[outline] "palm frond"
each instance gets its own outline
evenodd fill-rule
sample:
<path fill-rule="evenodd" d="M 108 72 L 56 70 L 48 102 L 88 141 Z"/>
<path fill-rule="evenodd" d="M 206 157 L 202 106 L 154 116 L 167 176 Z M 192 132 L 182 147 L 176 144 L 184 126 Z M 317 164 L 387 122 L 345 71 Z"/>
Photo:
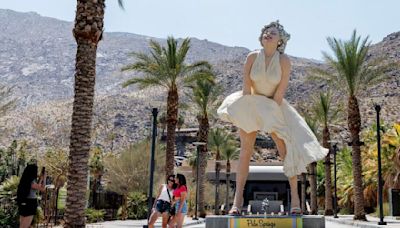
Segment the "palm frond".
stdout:
<path fill-rule="evenodd" d="M 240 150 L 233 142 L 228 142 L 226 146 L 221 150 L 221 153 L 222 159 L 229 161 L 233 160 L 237 160 L 239 158 Z"/>
<path fill-rule="evenodd" d="M 134 64 L 130 64 L 122 68 L 121 71 L 137 71 L 143 73 L 149 77 L 153 79 L 157 78 L 157 83 L 154 85 L 158 85 L 161 84 L 166 87 L 170 87 L 171 85 L 171 81 L 169 77 L 168 76 L 168 71 L 163 63 L 162 60 L 158 59 L 157 60 L 158 56 L 154 55 L 148 55 L 144 53 L 134 53 L 136 52 L 130 54 L 135 57 L 137 60 Z M 124 83 L 123 85 L 127 84 L 128 85 L 133 84 L 131 83 Z M 149 82 L 152 80 L 146 80 L 146 82 Z M 148 87 L 147 83 L 144 87 Z"/>
<path fill-rule="evenodd" d="M 342 112 L 343 108 L 342 107 L 342 103 L 339 102 L 334 99 L 332 91 L 329 88 L 327 91 L 318 93 L 319 94 L 314 94 L 311 99 L 312 100 L 312 104 L 310 109 L 312 118 L 315 118 L 315 121 L 319 122 L 319 123 L 323 124 L 323 127 L 327 127 L 334 123 L 336 123 L 341 117 Z"/>
<path fill-rule="evenodd" d="M 338 86 L 338 84 L 345 86 L 345 84 L 337 74 L 331 69 L 325 69 L 317 67 L 312 67 L 308 69 L 308 73 L 309 75 L 306 80 L 309 81 L 321 82 L 325 83 L 331 87 L 338 87 L 342 88 L 342 86 Z"/>
<path fill-rule="evenodd" d="M 235 148 L 237 148 L 235 139 L 234 138 L 231 134 L 220 128 L 215 128 L 210 131 L 208 140 L 210 147 L 212 153 L 219 153 L 221 156 L 221 153 L 225 152 L 226 153 L 230 153 L 231 156 L 235 155 Z M 222 151 L 226 149 L 228 148 L 230 149 L 226 151 Z"/>
<path fill-rule="evenodd" d="M 199 81 L 207 82 L 211 84 L 215 84 L 215 75 L 212 71 L 207 69 L 205 70 L 202 69 L 194 72 L 193 72 L 180 80 L 179 82 L 181 82 L 182 80 L 183 85 L 190 88 L 191 87 L 192 87 Z"/>
<path fill-rule="evenodd" d="M 307 124 L 311 130 L 314 134 L 315 135 L 316 135 L 318 139 L 319 137 L 319 131 L 318 133 L 319 124 L 318 119 L 313 117 L 310 115 L 306 113 L 304 114 L 303 115 L 305 120 Z"/>
<path fill-rule="evenodd" d="M 118 0 L 118 4 L 120 8 L 124 10 L 125 9 L 124 6 L 124 1 L 122 0 Z"/>
<path fill-rule="evenodd" d="M 152 86 L 163 86 L 170 89 L 172 88 L 180 90 L 184 86 L 192 85 L 196 80 L 207 80 L 214 83 L 214 77 L 211 66 L 207 61 L 201 61 L 191 64 L 186 64 L 185 61 L 186 56 L 190 47 L 190 39 L 188 38 L 184 39 L 178 50 L 178 40 L 171 36 L 167 38 L 167 46 L 162 46 L 157 42 L 153 40 L 150 40 L 149 45 L 150 49 L 150 53 L 138 53 L 134 52 L 130 54 L 135 58 L 135 63 L 125 66 L 120 70 L 125 71 L 135 71 L 143 73 L 144 77 L 141 79 L 137 78 L 129 80 L 123 84 L 124 87 L 133 84 L 138 84 L 142 88 Z"/>
<path fill-rule="evenodd" d="M 153 67 L 150 66 L 155 66 L 156 62 L 156 61 L 149 56 L 144 53 L 141 53 L 133 52 L 129 54 L 137 59 L 137 60 L 134 64 L 130 64 L 122 68 L 121 67 L 121 71 L 128 71 L 132 70 L 141 71 L 147 71 Z"/>
<path fill-rule="evenodd" d="M 212 74 L 212 72 L 206 72 L 207 76 L 201 77 L 196 77 L 196 81 L 187 82 L 189 88 L 191 88 L 192 94 L 189 96 L 194 103 L 195 103 L 199 110 L 199 114 L 202 116 L 208 116 L 209 113 L 212 112 L 215 107 L 218 100 L 218 96 L 221 94 L 222 88 L 220 85 L 216 85 L 214 81 L 215 75 Z"/>
<path fill-rule="evenodd" d="M 347 93 L 351 96 L 356 94 L 360 83 L 362 84 L 362 81 L 360 79 L 362 70 L 365 63 L 370 44 L 368 36 L 361 41 L 361 37 L 357 35 L 356 31 L 354 30 L 350 39 L 351 40 L 345 41 L 338 40 L 335 38 L 327 37 L 327 41 L 330 47 L 334 54 L 334 58 L 327 53 L 323 53 L 326 63 L 335 70 L 338 77 L 336 79 L 337 83 L 336 88 L 343 88 L 343 83 L 341 82 L 346 82 Z"/>
<path fill-rule="evenodd" d="M 167 38 L 167 49 L 163 48 L 163 51 L 165 55 L 167 58 L 167 62 L 170 69 L 176 69 L 177 63 L 176 54 L 177 50 L 177 46 L 178 42 L 174 37 L 171 36 Z"/>
<path fill-rule="evenodd" d="M 143 78 L 133 78 L 128 80 L 121 85 L 125 88 L 126 87 L 134 84 L 138 84 L 139 88 L 142 89 L 153 86 L 157 85 L 160 86 L 167 88 L 169 87 L 167 86 L 157 78 L 151 76 L 147 76 Z"/>
<path fill-rule="evenodd" d="M 377 84 L 385 80 L 389 77 L 388 73 L 392 70 L 398 68 L 400 65 L 399 63 L 392 61 L 387 62 L 385 57 L 379 57 L 365 65 L 360 73 L 360 75 L 358 79 L 357 87 L 356 91 L 359 92 L 364 90 L 370 86 L 376 85 Z"/>
<path fill-rule="evenodd" d="M 181 44 L 180 48 L 179 49 L 177 54 L 176 55 L 176 61 L 179 65 L 183 65 L 184 62 L 186 58 L 186 56 L 190 48 L 190 38 L 185 38 Z"/>
<path fill-rule="evenodd" d="M 165 65 L 165 58 L 164 58 L 161 45 L 157 42 L 153 40 L 150 40 L 149 44 L 150 50 L 151 55 L 155 62 L 156 62 L 160 65 Z"/>

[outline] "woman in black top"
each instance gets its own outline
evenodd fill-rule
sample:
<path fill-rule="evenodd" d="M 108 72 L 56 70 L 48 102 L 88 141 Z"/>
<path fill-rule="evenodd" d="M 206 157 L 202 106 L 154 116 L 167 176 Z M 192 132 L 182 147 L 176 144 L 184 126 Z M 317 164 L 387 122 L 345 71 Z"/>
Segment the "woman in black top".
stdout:
<path fill-rule="evenodd" d="M 20 217 L 20 228 L 29 228 L 33 219 L 33 217 L 36 213 L 37 205 L 37 201 L 36 194 L 37 190 L 44 192 L 45 188 L 44 182 L 45 178 L 44 168 L 43 170 L 38 182 L 37 183 L 37 178 L 38 168 L 36 164 L 29 164 L 24 170 L 19 183 L 17 193 L 17 199 L 18 209 Z"/>

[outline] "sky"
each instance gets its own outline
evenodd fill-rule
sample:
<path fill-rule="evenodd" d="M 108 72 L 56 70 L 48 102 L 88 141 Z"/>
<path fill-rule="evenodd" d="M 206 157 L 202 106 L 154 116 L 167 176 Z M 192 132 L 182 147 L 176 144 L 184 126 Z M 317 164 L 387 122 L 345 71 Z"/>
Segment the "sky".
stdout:
<path fill-rule="evenodd" d="M 365 38 L 368 34 L 372 43 L 378 42 L 391 33 L 400 31 L 400 0 L 277 0 L 273 1 L 267 0 L 124 0 L 125 10 L 119 8 L 116 0 L 106 0 L 105 27 L 105 32 L 127 32 L 159 38 L 165 38 L 170 35 L 177 38 L 194 37 L 230 46 L 236 46 L 245 47 L 252 50 L 260 48 L 258 37 L 262 27 L 272 21 L 279 20 L 291 36 L 286 49 L 286 53 L 293 56 L 309 58 L 318 60 L 322 59 L 321 51 L 330 51 L 325 38 L 332 36 L 341 39 L 348 39 L 354 29 Z M 34 11 L 42 15 L 68 21 L 73 21 L 75 16 L 76 1 L 70 0 L 0 0 L 0 8 L 24 12 Z"/>

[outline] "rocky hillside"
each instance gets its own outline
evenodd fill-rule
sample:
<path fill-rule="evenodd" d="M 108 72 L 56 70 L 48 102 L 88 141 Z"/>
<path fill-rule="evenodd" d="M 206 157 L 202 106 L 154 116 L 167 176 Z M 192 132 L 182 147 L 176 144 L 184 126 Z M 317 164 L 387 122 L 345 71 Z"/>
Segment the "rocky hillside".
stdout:
<path fill-rule="evenodd" d="M 6 145 L 14 138 L 26 139 L 41 147 L 46 146 L 67 146 L 73 89 L 74 62 L 76 46 L 71 33 L 73 23 L 40 16 L 35 13 L 20 13 L 9 10 L 0 10 L 0 78 L 2 84 L 13 87 L 14 96 L 18 98 L 17 109 L 0 119 L 0 145 Z M 115 149 L 148 136 L 151 116 L 150 107 L 156 106 L 161 107 L 165 99 L 165 91 L 158 88 L 139 90 L 134 87 L 122 89 L 120 84 L 135 74 L 131 73 L 120 73 L 121 67 L 133 61 L 129 54 L 131 52 L 146 52 L 148 43 L 151 38 L 165 44 L 165 40 L 127 33 L 105 33 L 104 40 L 100 42 L 97 59 L 97 68 L 96 95 L 93 142 L 102 146 Z M 229 47 L 208 41 L 192 38 L 191 48 L 187 58 L 189 62 L 207 60 L 214 66 L 218 81 L 225 89 L 224 96 L 241 88 L 242 66 L 249 49 L 238 47 Z M 364 123 L 372 121 L 374 116 L 370 97 L 382 100 L 383 106 L 382 116 L 388 123 L 397 120 L 400 109 L 399 72 L 390 72 L 391 79 L 365 92 L 361 101 Z M 298 57 L 291 57 L 293 68 L 290 85 L 287 94 L 287 99 L 294 105 L 308 106 L 310 95 L 323 86 L 306 80 L 307 68 L 322 65 L 323 63 Z M 399 33 L 393 33 L 371 48 L 371 59 L 384 53 L 395 59 L 400 60 L 399 48 L 400 42 Z M 193 114 L 194 110 L 190 109 L 184 112 L 187 127 L 195 127 L 196 123 Z M 188 101 L 183 96 L 182 101 Z"/>
<path fill-rule="evenodd" d="M 3 84 L 15 86 L 14 93 L 21 98 L 20 106 L 27 106 L 49 101 L 67 99 L 72 97 L 73 89 L 74 62 L 76 51 L 76 44 L 72 35 L 72 23 L 41 16 L 35 13 L 20 13 L 9 10 L 0 10 L 0 76 Z M 99 45 L 97 63 L 97 70 L 96 93 L 100 95 L 118 94 L 133 91 L 135 88 L 122 90 L 120 84 L 129 77 L 125 74 L 120 73 L 121 67 L 133 61 L 128 54 L 132 52 L 147 52 L 148 40 L 153 39 L 164 44 L 165 40 L 127 33 L 105 33 L 104 38 Z M 188 60 L 190 62 L 206 59 L 211 62 L 216 62 L 221 59 L 232 60 L 242 56 L 248 51 L 244 48 L 232 48 L 206 41 L 193 38 Z"/>

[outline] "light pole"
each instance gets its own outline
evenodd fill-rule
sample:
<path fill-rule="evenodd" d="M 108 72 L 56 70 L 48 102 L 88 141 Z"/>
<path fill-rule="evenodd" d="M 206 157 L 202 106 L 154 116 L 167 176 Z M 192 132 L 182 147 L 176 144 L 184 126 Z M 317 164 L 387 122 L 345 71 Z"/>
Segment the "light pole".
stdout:
<path fill-rule="evenodd" d="M 334 143 L 333 146 L 333 152 L 334 174 L 334 207 L 334 218 L 338 218 L 337 213 L 337 170 L 336 155 L 338 151 L 337 143 Z"/>
<path fill-rule="evenodd" d="M 155 155 L 155 147 L 157 132 L 157 120 L 158 110 L 157 108 L 153 108 L 152 111 L 153 120 L 152 129 L 152 141 L 151 148 L 150 167 L 150 176 L 149 191 L 148 206 L 147 219 L 147 223 L 149 222 L 150 214 L 151 216 L 152 202 L 153 185 L 154 173 L 154 169 L 155 163 L 154 159 Z M 147 228 L 148 226 L 148 224 L 146 225 L 144 225 L 143 228 Z"/>
<path fill-rule="evenodd" d="M 198 208 L 198 204 L 199 186 L 199 166 L 200 160 L 199 158 L 200 146 L 203 146 L 207 144 L 204 142 L 193 142 L 193 146 L 194 144 L 196 147 L 197 152 L 196 159 L 196 194 L 195 211 L 193 220 L 198 220 L 197 214 Z"/>
<path fill-rule="evenodd" d="M 376 118 L 377 124 L 377 139 L 378 159 L 378 190 L 379 202 L 380 220 L 378 223 L 378 225 L 385 225 L 388 224 L 382 220 L 384 219 L 383 212 L 383 200 L 382 193 L 383 183 L 381 171 L 381 152 L 380 133 L 380 119 L 379 115 L 381 108 L 381 106 L 377 104 L 375 104 L 375 107 L 377 119 Z"/>

